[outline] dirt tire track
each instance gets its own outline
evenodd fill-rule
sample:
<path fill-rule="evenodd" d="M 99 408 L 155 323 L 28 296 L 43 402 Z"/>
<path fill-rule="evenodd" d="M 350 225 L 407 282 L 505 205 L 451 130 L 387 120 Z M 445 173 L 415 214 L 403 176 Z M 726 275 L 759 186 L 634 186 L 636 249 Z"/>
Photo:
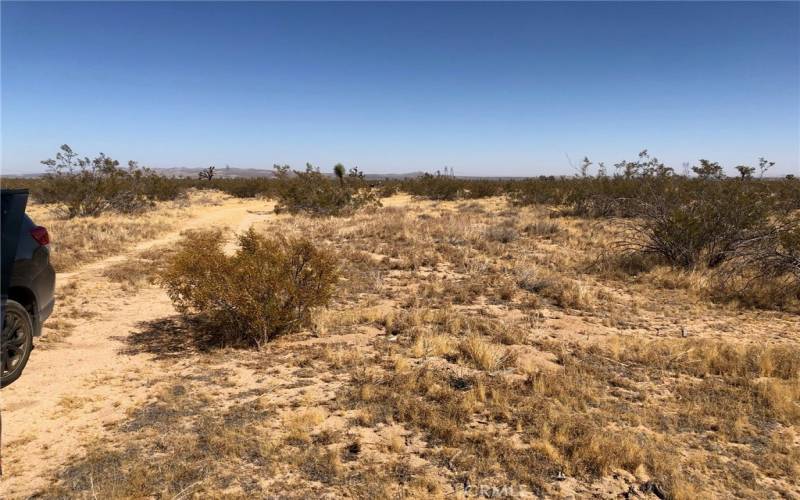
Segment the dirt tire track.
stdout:
<path fill-rule="evenodd" d="M 103 275 L 104 270 L 143 250 L 178 241 L 183 230 L 227 226 L 239 234 L 254 223 L 272 216 L 271 206 L 263 201 L 230 199 L 217 206 L 191 208 L 177 229 L 158 238 L 142 242 L 124 254 L 113 256 L 84 266 L 78 270 L 56 275 L 59 289 L 79 279 L 81 296 L 89 300 L 94 317 L 79 320 L 70 336 L 44 349 L 34 349 L 23 376 L 0 394 L 3 421 L 2 438 L 3 476 L 0 480 L 0 496 L 7 498 L 26 497 L 48 484 L 54 470 L 85 453 L 84 443 L 103 436 L 107 426 L 125 417 L 128 409 L 144 401 L 148 395 L 148 386 L 163 375 L 162 362 L 155 362 L 149 354 L 123 355 L 124 338 L 139 328 L 141 322 L 155 320 L 176 313 L 164 291 L 154 287 L 144 287 L 132 293 L 122 294 Z M 58 303 L 51 319 L 59 318 Z"/>

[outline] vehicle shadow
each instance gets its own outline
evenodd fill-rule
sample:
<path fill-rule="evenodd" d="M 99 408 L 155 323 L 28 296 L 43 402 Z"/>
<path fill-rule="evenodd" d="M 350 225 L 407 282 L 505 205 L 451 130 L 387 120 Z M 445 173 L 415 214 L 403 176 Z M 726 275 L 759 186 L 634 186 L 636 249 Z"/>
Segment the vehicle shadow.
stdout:
<path fill-rule="evenodd" d="M 185 356 L 194 353 L 207 352 L 214 349 L 225 347 L 208 325 L 195 318 L 186 318 L 179 315 L 175 315 L 151 321 L 142 322 L 137 325 L 139 329 L 124 337 L 117 338 L 127 345 L 120 350 L 120 354 L 135 355 L 144 353 L 154 355 L 156 359 L 172 359 Z"/>

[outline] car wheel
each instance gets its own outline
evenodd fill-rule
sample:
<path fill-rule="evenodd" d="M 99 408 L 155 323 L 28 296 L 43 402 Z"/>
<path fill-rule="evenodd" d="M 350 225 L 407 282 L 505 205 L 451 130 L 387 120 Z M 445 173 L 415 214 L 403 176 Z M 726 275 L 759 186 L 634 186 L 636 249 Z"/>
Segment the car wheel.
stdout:
<path fill-rule="evenodd" d="M 33 329 L 31 317 L 25 308 L 16 301 L 8 300 L 5 309 L 5 318 L 3 324 L 2 334 L 0 338 L 0 366 L 3 370 L 0 379 L 0 387 L 4 387 L 15 381 L 21 374 L 29 358 L 33 345 Z"/>

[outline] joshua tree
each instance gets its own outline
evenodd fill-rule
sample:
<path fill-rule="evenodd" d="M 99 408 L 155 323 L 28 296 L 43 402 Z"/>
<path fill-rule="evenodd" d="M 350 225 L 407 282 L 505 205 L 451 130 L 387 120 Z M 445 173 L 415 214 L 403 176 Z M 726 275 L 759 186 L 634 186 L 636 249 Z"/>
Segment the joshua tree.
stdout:
<path fill-rule="evenodd" d="M 215 174 L 215 166 L 209 166 L 209 167 L 199 172 L 198 177 L 200 179 L 205 179 L 209 181 L 211 181 Z"/>
<path fill-rule="evenodd" d="M 593 164 L 589 159 L 588 156 L 585 156 L 581 163 L 580 168 L 580 177 L 584 177 L 584 178 L 588 176 L 589 167 Z"/>
<path fill-rule="evenodd" d="M 775 165 L 775 162 L 768 161 L 764 157 L 760 157 L 759 160 L 759 177 L 762 179 L 767 170 L 768 170 L 773 166 Z"/>
<path fill-rule="evenodd" d="M 334 166 L 333 171 L 335 175 L 338 179 L 341 187 L 344 188 L 344 184 L 345 168 L 341 163 L 338 163 Z"/>
<path fill-rule="evenodd" d="M 739 165 L 734 168 L 738 171 L 740 175 L 742 180 L 751 179 L 755 171 L 755 167 L 744 165 Z"/>

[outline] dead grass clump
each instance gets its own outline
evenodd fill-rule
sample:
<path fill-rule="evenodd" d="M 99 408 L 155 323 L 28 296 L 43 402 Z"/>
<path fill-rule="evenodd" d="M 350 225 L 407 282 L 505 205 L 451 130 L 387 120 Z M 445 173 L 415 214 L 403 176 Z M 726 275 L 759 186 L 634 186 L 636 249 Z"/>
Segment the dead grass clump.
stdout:
<path fill-rule="evenodd" d="M 504 225 L 497 225 L 487 228 L 484 233 L 485 238 L 489 241 L 503 243 L 505 244 L 510 243 L 518 239 L 519 235 L 514 227 L 502 224 Z"/>
<path fill-rule="evenodd" d="M 515 274 L 516 282 L 519 288 L 531 293 L 537 294 L 552 286 L 553 280 L 549 273 L 543 272 L 537 268 L 533 267 L 521 267 L 516 269 Z"/>
<path fill-rule="evenodd" d="M 572 420 L 563 420 L 551 433 L 558 449 L 562 450 L 566 458 L 566 472 L 570 474 L 588 474 L 598 476 L 609 474 L 613 469 L 620 469 L 633 472 L 644 462 L 644 455 L 642 442 L 638 441 L 631 432 L 610 432 L 606 430 L 597 429 L 592 422 L 583 421 L 579 418 Z"/>
<path fill-rule="evenodd" d="M 291 444 L 306 444 L 311 442 L 311 432 L 320 424 L 325 420 L 325 413 L 319 408 L 310 408 L 305 410 L 301 410 L 284 416 L 283 421 L 284 430 L 286 434 L 286 441 Z"/>
<path fill-rule="evenodd" d="M 127 284 L 131 286 L 136 287 L 154 277 L 154 276 L 147 267 L 150 262 L 140 259 L 130 259 L 110 266 L 103 271 L 103 276 L 114 282 Z"/>
<path fill-rule="evenodd" d="M 123 290 L 136 290 L 145 283 L 152 284 L 156 282 L 158 276 L 164 268 L 165 261 L 176 252 L 172 246 L 167 247 L 163 247 L 150 248 L 124 260 L 110 265 L 104 269 L 103 276 L 114 282 L 123 284 Z"/>
<path fill-rule="evenodd" d="M 479 335 L 470 335 L 462 340 L 459 345 L 459 350 L 465 359 L 479 369 L 491 372 L 513 364 L 514 356 L 504 347 L 488 342 Z"/>
<path fill-rule="evenodd" d="M 529 236 L 536 236 L 550 238 L 561 232 L 562 228 L 561 224 L 556 220 L 537 219 L 536 221 L 525 226 L 523 230 L 524 233 Z"/>
<path fill-rule="evenodd" d="M 220 340 L 255 345 L 261 345 L 278 336 L 295 331 L 310 324 L 312 311 L 327 304 L 331 298 L 338 276 L 335 257 L 329 252 L 316 247 L 306 240 L 278 238 L 271 240 L 251 230 L 239 238 L 239 248 L 233 256 L 227 256 L 222 249 L 222 242 L 217 232 L 195 232 L 188 235 L 175 255 L 169 259 L 160 278 L 175 306 L 182 313 L 197 313 L 215 328 L 216 335 Z"/>
<path fill-rule="evenodd" d="M 455 339 L 449 335 L 420 335 L 415 341 L 410 351 L 412 355 L 417 358 L 428 357 L 453 357 L 458 349 L 457 343 Z"/>
<path fill-rule="evenodd" d="M 507 279 L 503 279 L 495 288 L 495 292 L 497 299 L 501 302 L 509 302 L 513 301 L 516 296 L 518 290 L 517 284 L 513 280 Z"/>
<path fill-rule="evenodd" d="M 538 294 L 553 300 L 556 305 L 563 308 L 570 308 L 580 310 L 593 310 L 598 299 L 591 289 L 584 284 L 568 278 L 554 277 L 548 281 L 548 286 L 544 287 Z"/>
<path fill-rule="evenodd" d="M 308 479 L 312 481 L 318 481 L 324 484 L 331 484 L 342 476 L 344 468 L 339 454 L 335 449 L 311 447 L 294 456 L 294 462 Z"/>
<path fill-rule="evenodd" d="M 485 286 L 480 282 L 473 280 L 462 280 L 458 281 L 452 280 L 444 280 L 441 294 L 442 298 L 456 304 L 470 304 L 475 302 L 483 293 Z"/>
<path fill-rule="evenodd" d="M 501 321 L 496 321 L 491 324 L 490 333 L 494 339 L 504 345 L 512 345 L 525 344 L 528 336 L 528 329 L 518 325 L 510 324 L 509 322 Z"/>

